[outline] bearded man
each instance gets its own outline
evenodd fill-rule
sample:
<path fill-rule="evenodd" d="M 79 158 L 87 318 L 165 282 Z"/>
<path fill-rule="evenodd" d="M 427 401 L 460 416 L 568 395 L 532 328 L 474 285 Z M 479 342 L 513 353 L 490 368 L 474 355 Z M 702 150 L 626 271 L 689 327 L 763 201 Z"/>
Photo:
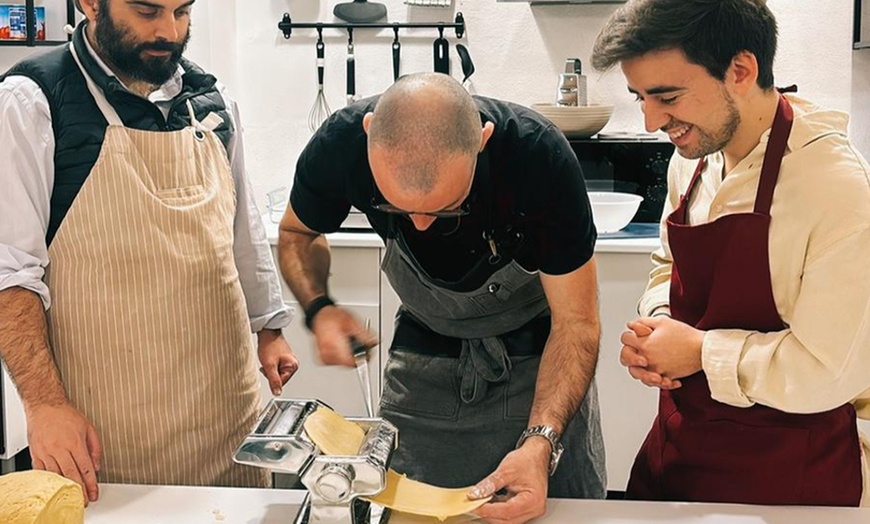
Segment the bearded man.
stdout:
<path fill-rule="evenodd" d="M 0 344 L 0 354 L 19 390 L 27 417 L 30 452 L 34 467 L 59 473 L 81 484 L 86 501 L 98 500 L 98 482 L 199 485 L 266 486 L 269 478 L 262 471 L 232 464 L 232 450 L 255 425 L 260 403 L 252 332 L 257 333 L 257 357 L 275 395 L 299 366 L 280 330 L 291 321 L 245 172 L 237 108 L 214 78 L 181 56 L 188 41 L 192 0 L 77 0 L 76 6 L 85 16 L 70 44 L 18 64 L 0 78 L 0 154 L 7 164 L 0 174 Z"/>

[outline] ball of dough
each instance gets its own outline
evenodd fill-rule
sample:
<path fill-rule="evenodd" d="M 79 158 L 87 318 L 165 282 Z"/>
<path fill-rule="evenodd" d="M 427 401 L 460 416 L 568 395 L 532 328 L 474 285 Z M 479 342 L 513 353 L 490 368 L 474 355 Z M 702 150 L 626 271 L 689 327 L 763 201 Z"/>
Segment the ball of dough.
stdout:
<path fill-rule="evenodd" d="M 79 485 L 74 482 L 54 473 L 34 470 L 0 475 L 0 523 L 7 524 L 84 524 L 84 503 L 82 491 Z"/>

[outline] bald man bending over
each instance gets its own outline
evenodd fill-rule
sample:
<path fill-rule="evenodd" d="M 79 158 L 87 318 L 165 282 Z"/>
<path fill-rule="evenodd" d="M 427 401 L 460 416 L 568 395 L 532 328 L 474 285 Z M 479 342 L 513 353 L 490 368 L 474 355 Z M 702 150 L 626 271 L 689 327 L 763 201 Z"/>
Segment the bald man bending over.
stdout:
<path fill-rule="evenodd" d="M 492 522 L 523 522 L 544 514 L 547 497 L 603 498 L 606 489 L 604 454 L 594 377 L 600 333 L 593 251 L 596 235 L 580 166 L 560 130 L 531 110 L 511 103 L 469 95 L 454 78 L 433 72 L 404 76 L 379 97 L 362 100 L 330 116 L 299 156 L 289 206 L 280 226 L 279 262 L 284 277 L 304 309 L 323 364 L 353 366 L 349 337 L 375 344 L 376 340 L 349 311 L 328 296 L 329 248 L 323 233 L 336 232 L 352 206 L 364 212 L 387 247 L 381 267 L 401 300 L 385 375 L 379 414 L 399 427 L 400 444 L 391 466 L 412 478 L 443 487 L 473 486 L 471 499 L 500 493 L 477 513 Z"/>

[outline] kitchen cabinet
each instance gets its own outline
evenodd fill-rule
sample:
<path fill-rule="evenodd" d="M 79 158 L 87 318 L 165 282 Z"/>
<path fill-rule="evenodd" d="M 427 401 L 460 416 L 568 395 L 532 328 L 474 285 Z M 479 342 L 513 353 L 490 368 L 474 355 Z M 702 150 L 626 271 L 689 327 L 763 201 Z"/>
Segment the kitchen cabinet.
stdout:
<path fill-rule="evenodd" d="M 598 367 L 596 371 L 602 427 L 605 443 L 608 485 L 609 491 L 624 491 L 634 458 L 651 425 L 657 410 L 657 390 L 652 389 L 631 378 L 618 360 L 621 348 L 620 335 L 626 328 L 626 323 L 637 317 L 636 308 L 637 301 L 645 289 L 648 274 L 651 268 L 650 252 L 600 252 L 596 253 L 598 274 L 601 327 L 601 339 Z"/>
<path fill-rule="evenodd" d="M 0 460 L 10 460 L 27 446 L 26 423 L 23 405 L 4 363 L 0 361 Z"/>

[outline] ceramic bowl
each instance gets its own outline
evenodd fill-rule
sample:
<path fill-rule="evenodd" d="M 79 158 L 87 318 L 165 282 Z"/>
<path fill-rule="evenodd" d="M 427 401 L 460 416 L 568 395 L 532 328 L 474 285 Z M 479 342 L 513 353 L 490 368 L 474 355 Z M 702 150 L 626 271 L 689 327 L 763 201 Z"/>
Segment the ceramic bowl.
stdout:
<path fill-rule="evenodd" d="M 634 217 L 644 197 L 635 194 L 615 192 L 588 192 L 592 210 L 594 223 L 599 234 L 614 233 L 626 227 Z"/>

